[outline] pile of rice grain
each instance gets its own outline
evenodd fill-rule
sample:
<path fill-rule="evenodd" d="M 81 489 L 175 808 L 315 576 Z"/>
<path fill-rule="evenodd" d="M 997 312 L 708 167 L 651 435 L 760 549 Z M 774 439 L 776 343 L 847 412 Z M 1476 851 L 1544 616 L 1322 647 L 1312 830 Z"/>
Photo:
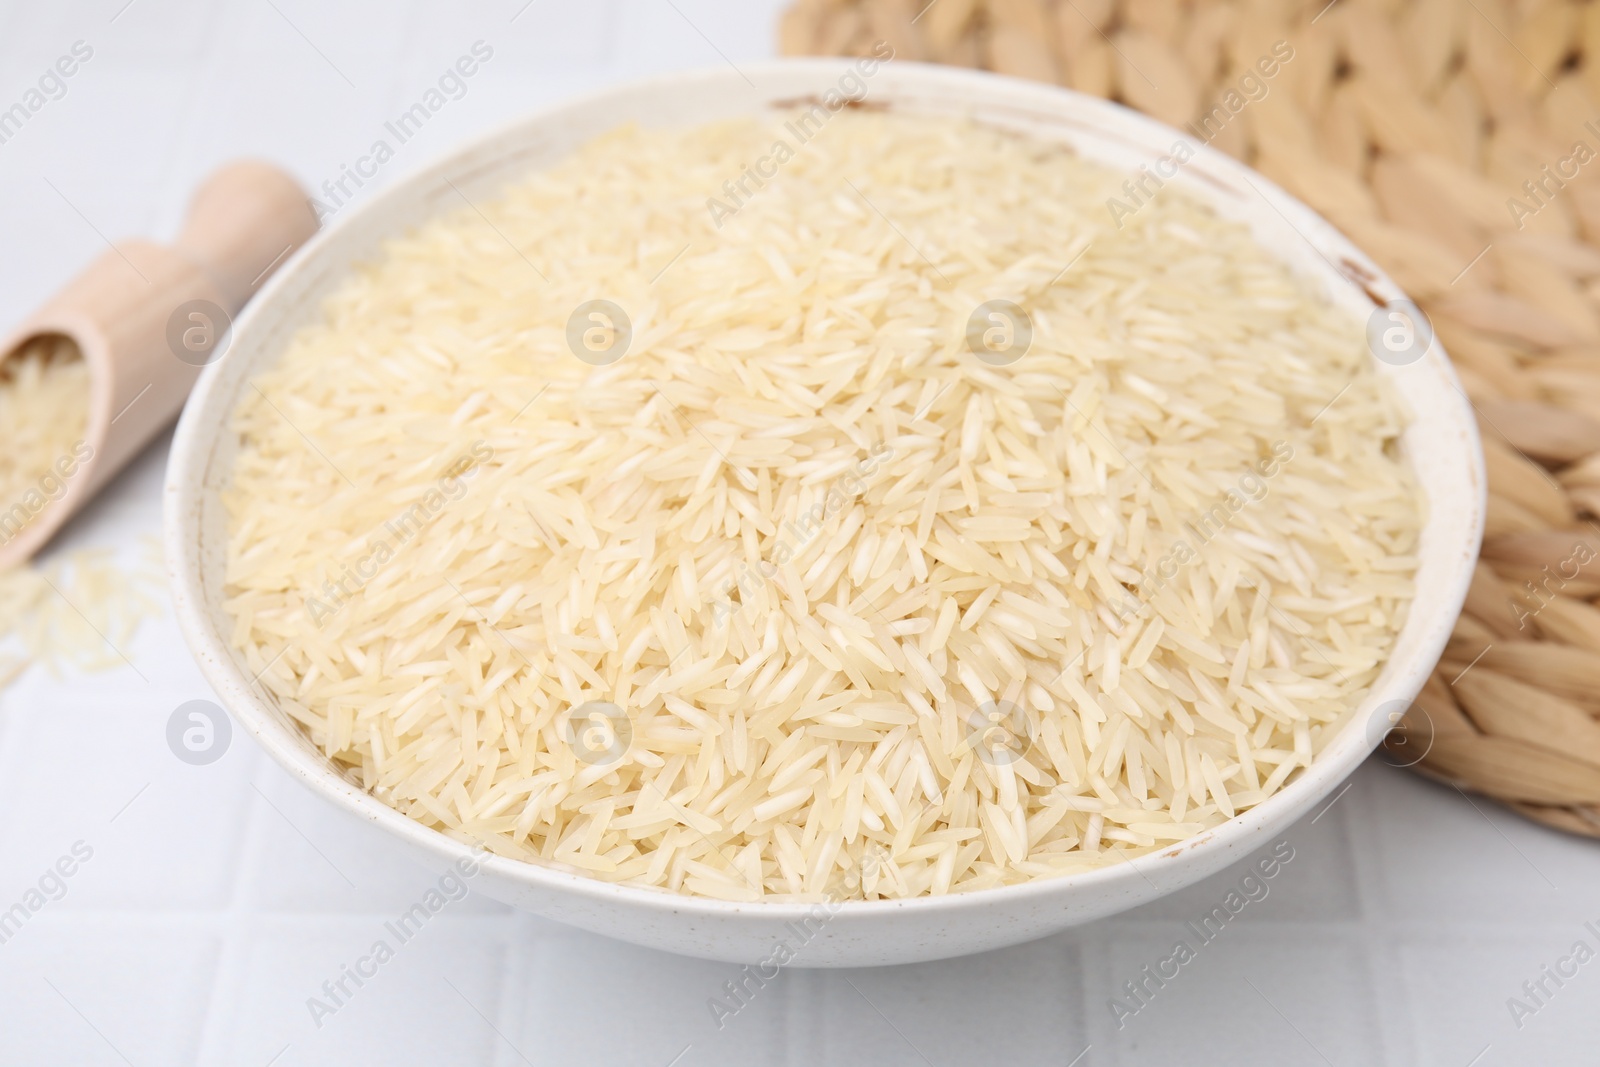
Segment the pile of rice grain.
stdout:
<path fill-rule="evenodd" d="M 119 669 L 130 664 L 125 654 L 145 621 L 161 616 L 166 599 L 165 569 L 160 543 L 147 534 L 137 553 L 117 552 L 100 547 L 53 553 L 47 563 L 38 559 L 0 572 L 0 692 L 32 666 L 43 666 L 57 679 L 69 672 L 97 673 Z"/>
<path fill-rule="evenodd" d="M 83 437 L 88 419 L 89 376 L 87 366 L 74 342 L 61 335 L 40 335 L 0 360 L 0 431 L 5 445 L 0 450 L 0 545 L 9 542 L 66 490 L 58 465 L 65 460 L 75 465 L 84 458 Z"/>
<path fill-rule="evenodd" d="M 736 900 L 904 897 L 977 889 L 1100 866 L 1190 837 L 1267 798 L 1324 746 L 1378 674 L 1411 600 L 1421 500 L 1395 445 L 1405 420 L 1371 368 L 1361 331 L 1232 225 L 1170 187 L 1114 230 L 1104 208 L 1125 178 L 1057 148 L 963 122 L 844 112 L 736 205 L 723 189 L 781 136 L 780 124 L 748 121 L 673 132 L 616 131 L 503 193 L 425 225 L 350 279 L 242 397 L 229 509 L 228 600 L 237 645 L 276 701 L 357 782 L 414 819 L 500 853 L 612 880 Z M 989 366 L 967 346 L 968 317 L 992 299 L 1016 301 L 1031 318 L 1032 346 L 1012 365 Z M 626 355 L 603 368 L 575 357 L 566 336 L 574 308 L 609 299 L 632 320 Z"/>
<path fill-rule="evenodd" d="M 0 571 L 0 691 L 8 687 L 31 665 L 44 665 L 58 678 L 65 669 L 94 672 L 117 669 L 128 663 L 123 653 L 144 620 L 161 613 L 163 574 L 159 545 L 152 540 L 133 566 L 118 561 L 108 549 L 86 549 L 54 554 L 49 562 L 32 561 Z M 63 335 L 46 334 L 33 337 L 0 359 L 0 531 L 0 544 L 8 544 L 65 494 L 74 473 L 93 454 L 85 439 L 89 413 L 89 369 L 75 341 Z"/>

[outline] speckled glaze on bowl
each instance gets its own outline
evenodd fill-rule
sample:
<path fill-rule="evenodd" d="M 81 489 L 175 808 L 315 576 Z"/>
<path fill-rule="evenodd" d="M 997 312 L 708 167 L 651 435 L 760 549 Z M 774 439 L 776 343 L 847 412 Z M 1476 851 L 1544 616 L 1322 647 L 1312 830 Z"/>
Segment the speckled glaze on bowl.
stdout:
<path fill-rule="evenodd" d="M 1470 580 L 1485 514 L 1482 457 L 1469 405 L 1438 343 L 1404 367 L 1375 361 L 1409 403 L 1414 418 L 1401 444 L 1428 496 L 1415 602 L 1380 680 L 1312 767 L 1260 805 L 1201 835 L 1146 857 L 1085 873 L 939 898 L 843 903 L 830 913 L 806 905 L 722 902 L 609 883 L 524 862 L 489 856 L 471 885 L 495 898 L 573 926 L 671 952 L 740 963 L 767 959 L 778 939 L 796 940 L 790 923 L 812 920 L 793 966 L 857 966 L 902 963 L 968 954 L 1026 941 L 1127 909 L 1194 883 L 1269 843 L 1335 789 L 1366 757 L 1385 731 L 1378 709 L 1416 695 L 1447 640 Z M 469 847 L 411 820 L 347 782 L 257 686 L 227 642 L 230 622 L 221 609 L 226 524 L 217 489 L 227 481 L 238 443 L 228 419 L 254 372 L 274 362 L 294 330 L 315 318 L 322 300 L 355 263 L 375 257 L 381 241 L 461 203 L 460 193 L 477 200 L 621 123 L 684 125 L 767 111 L 778 103 L 823 96 L 852 68 L 849 60 L 811 58 L 676 75 L 602 91 L 532 116 L 468 146 L 342 214 L 277 273 L 235 325 L 231 350 L 201 376 L 176 432 L 165 489 L 165 548 L 180 625 L 205 675 L 235 719 L 283 768 L 335 807 L 410 845 L 424 862 L 439 868 L 469 856 Z M 1117 105 L 1057 88 L 976 72 L 889 61 L 867 78 L 869 102 L 908 112 L 957 115 L 1069 144 L 1082 156 L 1130 172 L 1170 154 L 1183 134 Z M 1203 147 L 1173 180 L 1252 228 L 1259 240 L 1361 322 L 1402 293 L 1377 267 L 1314 213 L 1267 180 L 1220 153 Z"/>

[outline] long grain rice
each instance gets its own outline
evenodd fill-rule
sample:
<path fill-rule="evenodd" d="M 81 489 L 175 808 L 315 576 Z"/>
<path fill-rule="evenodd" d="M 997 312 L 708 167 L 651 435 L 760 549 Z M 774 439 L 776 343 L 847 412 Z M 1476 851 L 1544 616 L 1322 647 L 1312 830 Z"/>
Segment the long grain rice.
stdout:
<path fill-rule="evenodd" d="M 81 462 L 91 455 L 83 439 L 88 418 L 89 386 L 87 366 L 74 342 L 64 336 L 47 334 L 31 339 L 0 359 L 0 432 L 4 433 L 4 448 L 0 448 L 0 544 L 9 543 L 64 494 L 68 480 Z"/>
<path fill-rule="evenodd" d="M 349 777 L 416 820 L 499 853 L 604 879 L 734 900 L 912 896 L 978 889 L 1096 867 L 1170 845 L 1264 800 L 1314 759 L 1378 675 L 1411 600 L 1421 500 L 1396 447 L 1405 418 L 1371 368 L 1361 329 L 1254 243 L 1248 233 L 1170 187 L 1113 230 L 1103 207 L 1125 178 L 1058 148 L 964 123 L 844 112 L 724 218 L 707 205 L 780 135 L 778 124 L 746 121 L 673 132 L 617 131 L 488 200 L 425 224 L 348 280 L 239 401 L 226 576 L 234 642 L 268 694 Z M 1032 347 L 1011 364 L 981 361 L 966 342 L 973 309 L 999 299 L 1027 309 Z M 626 355 L 602 367 L 574 357 L 566 331 L 575 307 L 610 300 L 632 320 Z"/>

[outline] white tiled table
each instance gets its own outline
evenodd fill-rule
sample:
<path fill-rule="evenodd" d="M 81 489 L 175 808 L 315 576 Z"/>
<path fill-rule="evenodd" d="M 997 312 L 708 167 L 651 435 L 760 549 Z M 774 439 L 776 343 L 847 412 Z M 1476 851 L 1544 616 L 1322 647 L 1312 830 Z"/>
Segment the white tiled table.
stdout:
<path fill-rule="evenodd" d="M 139 669 L 56 680 L 37 670 L 0 696 L 0 909 L 9 907 L 79 840 L 94 851 L 66 888 L 0 948 L 0 1065 L 355 1064 L 706 1064 L 1292 1064 L 1600 1064 L 1600 960 L 1586 965 L 1518 1029 L 1506 1002 L 1581 939 L 1600 949 L 1600 847 L 1559 836 L 1394 769 L 1370 763 L 1331 809 L 1287 834 L 1296 856 L 1270 887 L 1119 1030 L 1107 1002 L 1219 903 L 1239 870 L 1112 921 L 1013 950 L 944 963 L 859 972 L 787 972 L 719 1032 L 706 1005 L 735 968 L 644 951 L 550 924 L 473 895 L 438 916 L 335 1015 L 315 1024 L 306 1003 L 437 877 L 322 806 L 243 740 L 208 767 L 180 763 L 165 745 L 166 719 L 181 701 L 210 696 L 169 618 L 149 623 L 126 653 Z M 493 0 L 458 13 L 422 1 L 114 0 L 44 5 L 8 0 L 0 9 L 0 109 L 80 39 L 94 57 L 0 152 L 0 325 L 16 320 L 104 247 L 98 234 L 172 236 L 192 184 L 214 163 L 246 153 L 284 162 L 312 187 L 335 175 L 477 39 L 490 43 L 495 57 L 379 177 L 391 181 L 455 142 L 526 110 L 626 76 L 768 56 L 779 0 L 533 0 Z M 156 529 L 165 439 L 68 531 L 64 544 L 123 546 Z"/>

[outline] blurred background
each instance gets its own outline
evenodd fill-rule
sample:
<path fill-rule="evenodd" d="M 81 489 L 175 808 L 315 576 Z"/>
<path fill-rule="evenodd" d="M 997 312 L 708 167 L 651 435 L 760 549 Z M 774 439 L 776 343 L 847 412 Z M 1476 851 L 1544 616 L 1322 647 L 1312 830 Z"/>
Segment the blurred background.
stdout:
<path fill-rule="evenodd" d="M 160 531 L 160 485 L 170 434 L 161 436 L 59 536 L 38 564 L 100 549 L 128 611 L 94 629 L 104 645 L 81 662 L 28 664 L 0 697 L 0 1064 L 645 1064 L 964 1064 L 997 1059 L 1026 1064 L 1589 1064 L 1600 1044 L 1600 965 L 1561 964 L 1581 941 L 1600 949 L 1600 850 L 1374 757 L 1332 801 L 1261 853 L 1292 856 L 1211 939 L 1193 931 L 1241 885 L 1246 864 L 1145 908 L 1067 935 L 989 955 L 911 967 L 847 972 L 786 971 L 720 1027 L 708 1005 L 740 969 L 632 948 L 527 916 L 471 893 L 452 903 L 357 985 L 345 973 L 440 877 L 317 802 L 223 722 L 203 761 L 168 740 L 177 709 L 211 696 L 171 620 L 151 539 Z M 36 5 L 0 3 L 0 110 L 18 101 L 63 54 L 81 58 L 76 74 L 0 143 L 0 323 L 10 328 L 117 239 L 174 236 L 192 188 L 218 163 L 248 155 L 279 163 L 322 199 L 393 121 L 480 41 L 492 57 L 362 188 L 346 182 L 349 204 L 498 124 L 602 85 L 678 69 L 762 61 L 778 53 L 781 0 L 497 0 L 449 6 L 412 0 L 118 0 Z M 1172 979 L 1149 979 L 1180 937 L 1199 948 Z M 80 609 L 58 590 L 64 624 Z"/>

